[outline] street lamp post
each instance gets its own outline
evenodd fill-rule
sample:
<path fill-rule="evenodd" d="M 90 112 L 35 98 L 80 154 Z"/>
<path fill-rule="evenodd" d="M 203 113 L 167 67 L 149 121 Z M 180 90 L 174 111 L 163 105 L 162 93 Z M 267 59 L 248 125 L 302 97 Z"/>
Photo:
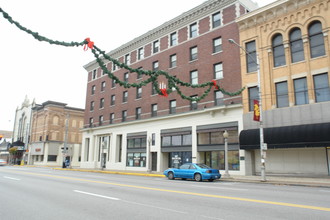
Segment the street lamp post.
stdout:
<path fill-rule="evenodd" d="M 226 129 L 223 133 L 223 135 L 225 143 L 225 172 L 224 177 L 229 178 L 230 176 L 228 170 L 228 139 L 229 135 Z"/>
<path fill-rule="evenodd" d="M 261 89 L 261 84 L 260 67 L 259 62 L 258 53 L 256 53 L 256 59 L 249 54 L 244 48 L 232 39 L 229 39 L 228 41 L 233 44 L 234 44 L 243 50 L 247 56 L 249 56 L 252 60 L 257 66 L 258 86 L 259 109 L 260 113 L 259 119 L 260 147 L 261 165 L 260 163 L 261 175 L 261 181 L 266 181 L 266 176 L 265 167 L 266 163 L 264 149 L 265 145 L 264 141 L 263 122 L 262 102 Z"/>

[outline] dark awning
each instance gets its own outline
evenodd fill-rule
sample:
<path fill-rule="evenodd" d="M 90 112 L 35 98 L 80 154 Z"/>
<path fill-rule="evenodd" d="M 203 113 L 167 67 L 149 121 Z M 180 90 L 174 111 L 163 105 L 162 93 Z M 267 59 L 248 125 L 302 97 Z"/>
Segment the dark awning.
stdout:
<path fill-rule="evenodd" d="M 17 141 L 12 143 L 11 146 L 14 147 L 25 146 L 25 143 L 19 140 Z"/>
<path fill-rule="evenodd" d="M 318 124 L 311 124 L 291 126 L 268 128 L 264 128 L 264 143 L 267 143 L 268 148 L 289 148 L 312 147 L 325 147 L 330 146 L 330 123 L 320 123 Z M 240 139 L 240 149 L 260 149 L 260 129 L 251 129 L 249 130 L 244 130 L 240 132 L 239 141 Z"/>

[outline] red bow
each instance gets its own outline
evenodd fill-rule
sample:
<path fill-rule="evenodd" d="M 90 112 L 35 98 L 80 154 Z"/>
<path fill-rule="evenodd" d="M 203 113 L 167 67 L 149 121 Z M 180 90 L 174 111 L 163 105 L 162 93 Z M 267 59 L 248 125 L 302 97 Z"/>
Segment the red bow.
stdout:
<path fill-rule="evenodd" d="M 84 46 L 84 51 L 87 51 L 89 49 L 87 48 L 93 49 L 94 45 L 94 42 L 90 41 L 90 38 L 86 38 L 85 41 L 87 42 Z"/>
<path fill-rule="evenodd" d="M 160 89 L 160 90 L 162 94 L 162 96 L 168 97 L 167 89 L 165 87 L 164 89 Z"/>
<path fill-rule="evenodd" d="M 218 87 L 216 80 L 212 80 L 213 84 L 213 86 L 216 88 L 214 89 L 219 89 L 219 85 Z"/>

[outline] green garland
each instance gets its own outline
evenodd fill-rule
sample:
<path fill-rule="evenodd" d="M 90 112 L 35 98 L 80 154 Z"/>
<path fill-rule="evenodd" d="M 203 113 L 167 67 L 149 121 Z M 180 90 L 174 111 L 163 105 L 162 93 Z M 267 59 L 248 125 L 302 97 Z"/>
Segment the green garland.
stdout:
<path fill-rule="evenodd" d="M 81 42 L 72 42 L 56 41 L 52 40 L 38 34 L 38 32 L 34 32 L 24 27 L 17 22 L 12 19 L 7 13 L 0 8 L 0 12 L 2 13 L 4 18 L 8 20 L 10 23 L 15 25 L 21 30 L 31 35 L 36 39 L 40 41 L 44 41 L 52 44 L 64 46 L 68 47 L 81 46 L 85 46 L 88 50 L 88 46 L 90 48 L 95 57 L 97 62 L 102 69 L 104 73 L 108 75 L 108 77 L 116 81 L 114 82 L 125 88 L 146 86 L 147 84 L 151 83 L 154 88 L 159 95 L 165 95 L 172 93 L 173 89 L 184 99 L 197 102 L 205 98 L 209 93 L 213 87 L 217 88 L 224 94 L 231 96 L 236 96 L 242 93 L 245 88 L 243 88 L 233 93 L 228 92 L 222 88 L 213 81 L 200 84 L 193 84 L 181 81 L 181 80 L 174 76 L 173 76 L 166 72 L 161 70 L 154 71 L 139 69 L 135 69 L 111 57 L 92 43 L 88 38 Z M 117 77 L 110 71 L 108 69 L 102 59 L 105 59 L 112 62 L 113 64 L 125 69 L 132 73 L 136 73 L 140 75 L 145 75 L 149 78 L 138 83 L 129 83 L 121 80 Z M 201 96 L 197 97 L 192 97 L 184 95 L 181 91 L 179 86 L 185 87 L 196 88 L 203 88 L 208 87 Z M 158 81 L 157 80 L 159 76 L 163 76 L 167 79 L 168 83 L 168 88 L 165 90 L 161 90 L 158 85 Z"/>

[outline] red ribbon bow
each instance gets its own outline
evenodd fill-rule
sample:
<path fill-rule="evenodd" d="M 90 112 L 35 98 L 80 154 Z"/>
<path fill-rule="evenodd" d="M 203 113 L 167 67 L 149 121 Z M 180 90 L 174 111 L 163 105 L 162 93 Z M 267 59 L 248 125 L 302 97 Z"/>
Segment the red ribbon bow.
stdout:
<path fill-rule="evenodd" d="M 167 89 L 165 87 L 164 89 L 160 89 L 160 90 L 162 94 L 162 96 L 168 97 Z"/>
<path fill-rule="evenodd" d="M 85 41 L 87 42 L 84 46 L 84 51 L 87 51 L 89 49 L 87 48 L 93 49 L 94 45 L 94 42 L 90 41 L 90 38 L 86 38 Z"/>
<path fill-rule="evenodd" d="M 213 84 L 213 86 L 216 88 L 214 89 L 219 89 L 219 85 L 218 87 L 216 80 L 212 80 Z"/>

